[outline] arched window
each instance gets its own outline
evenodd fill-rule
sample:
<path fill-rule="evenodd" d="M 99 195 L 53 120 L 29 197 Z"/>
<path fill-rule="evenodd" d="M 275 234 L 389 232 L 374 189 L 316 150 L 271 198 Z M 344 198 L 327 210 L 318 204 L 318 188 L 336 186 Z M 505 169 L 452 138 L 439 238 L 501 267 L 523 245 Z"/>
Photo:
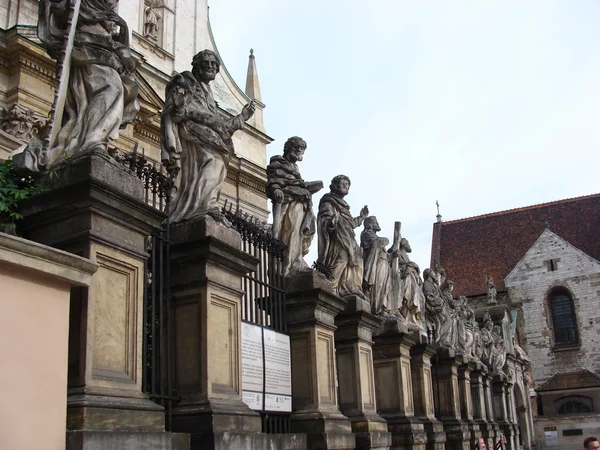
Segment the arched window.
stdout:
<path fill-rule="evenodd" d="M 572 298 L 566 290 L 561 289 L 553 291 L 550 295 L 550 301 L 549 301 L 556 345 L 575 344 L 578 342 L 576 324 L 576 320 L 574 312 Z"/>
<path fill-rule="evenodd" d="M 561 415 L 571 414 L 584 413 L 591 413 L 590 407 L 585 404 L 575 400 L 571 400 L 566 402 L 559 407 L 558 414 Z"/>

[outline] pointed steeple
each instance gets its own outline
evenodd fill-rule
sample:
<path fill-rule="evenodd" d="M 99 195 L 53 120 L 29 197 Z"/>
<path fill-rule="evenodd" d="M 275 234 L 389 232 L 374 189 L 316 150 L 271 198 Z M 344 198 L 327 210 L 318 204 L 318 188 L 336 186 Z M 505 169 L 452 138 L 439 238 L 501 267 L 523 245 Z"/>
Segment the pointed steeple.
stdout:
<path fill-rule="evenodd" d="M 250 49 L 250 53 L 249 58 L 247 75 L 245 91 L 246 95 L 250 98 L 257 101 L 262 102 L 260 91 L 260 88 L 254 53 L 254 49 Z"/>

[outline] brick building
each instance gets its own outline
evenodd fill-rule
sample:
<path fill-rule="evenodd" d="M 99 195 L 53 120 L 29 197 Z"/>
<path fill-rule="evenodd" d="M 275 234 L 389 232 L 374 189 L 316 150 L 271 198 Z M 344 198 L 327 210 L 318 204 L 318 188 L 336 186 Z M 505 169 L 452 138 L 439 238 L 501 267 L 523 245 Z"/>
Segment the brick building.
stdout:
<path fill-rule="evenodd" d="M 433 231 L 432 262 L 439 261 L 455 284 L 455 294 L 467 296 L 478 307 L 486 302 L 486 278 L 492 277 L 496 286 L 498 302 L 506 304 L 512 311 L 515 341 L 527 352 L 532 364 L 532 390 L 538 414 L 535 420 L 536 439 L 541 449 L 558 445 L 562 449 L 579 449 L 585 436 L 600 434 L 600 261 L 600 194 L 596 194 L 462 219 L 435 223 Z"/>

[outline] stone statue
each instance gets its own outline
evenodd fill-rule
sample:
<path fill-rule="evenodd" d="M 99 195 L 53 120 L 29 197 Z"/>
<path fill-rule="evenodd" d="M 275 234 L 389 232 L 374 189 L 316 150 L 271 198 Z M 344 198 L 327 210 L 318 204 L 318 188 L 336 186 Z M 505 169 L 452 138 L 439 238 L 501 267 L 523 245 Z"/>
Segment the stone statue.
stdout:
<path fill-rule="evenodd" d="M 392 263 L 395 253 L 385 250 L 390 241 L 384 237 L 379 237 L 377 234 L 381 229 L 375 216 L 369 216 L 364 221 L 364 227 L 360 237 L 361 247 L 363 251 L 363 257 L 364 267 L 362 287 L 365 295 L 371 299 L 372 313 L 384 316 L 398 312 L 398 297 L 394 296 L 393 287 L 393 280 L 394 274 L 392 270 Z"/>
<path fill-rule="evenodd" d="M 133 120 L 139 109 L 136 85 L 133 78 L 136 65 L 129 48 L 129 31 L 126 23 L 114 10 L 116 0 L 82 0 L 74 36 L 73 48 L 66 51 L 70 58 L 70 70 L 68 78 L 60 81 L 66 84 L 64 111 L 53 126 L 59 128 L 51 147 L 41 151 L 42 146 L 33 145 L 23 153 L 30 153 L 31 160 L 23 163 L 26 169 L 39 171 L 55 166 L 67 158 L 99 151 L 105 152 L 110 141 L 118 138 L 120 129 Z M 50 56 L 58 60 L 65 46 L 66 36 L 66 26 L 70 12 L 71 2 L 56 0 L 41 0 L 39 6 L 38 36 Z"/>
<path fill-rule="evenodd" d="M 318 240 L 318 257 L 317 264 L 326 268 L 330 272 L 334 292 L 341 297 L 354 294 L 366 299 L 361 289 L 363 273 L 363 266 L 362 249 L 356 244 L 354 229 L 361 225 L 368 215 L 367 205 L 362 208 L 358 217 L 352 217 L 349 205 L 344 199 L 350 188 L 350 179 L 344 175 L 339 175 L 333 178 L 330 187 L 330 193 L 325 194 L 320 201 L 317 219 Z"/>
<path fill-rule="evenodd" d="M 469 305 L 466 296 L 459 296 L 457 300 L 458 319 L 457 324 L 458 327 L 457 332 L 457 338 L 459 351 L 464 355 L 467 360 L 471 360 L 476 359 L 474 348 L 475 343 L 474 316 L 474 312 Z"/>
<path fill-rule="evenodd" d="M 302 161 L 306 147 L 306 143 L 301 137 L 291 137 L 285 143 L 282 156 L 273 156 L 267 168 L 267 174 L 268 180 L 266 193 L 273 203 L 273 236 L 286 244 L 287 250 L 284 257 L 283 268 L 284 275 L 300 270 L 308 270 L 309 268 L 303 257 L 307 254 L 316 230 L 316 223 L 312 208 L 312 195 L 320 190 L 323 186 L 322 181 L 312 182 L 305 182 L 301 176 L 296 162 Z"/>
<path fill-rule="evenodd" d="M 158 22 L 160 18 L 160 14 L 156 10 L 157 5 L 155 0 L 146 0 L 146 6 L 144 12 L 145 16 L 144 25 L 144 36 L 154 40 L 158 40 Z"/>
<path fill-rule="evenodd" d="M 217 202 L 225 178 L 230 157 L 234 151 L 232 134 L 243 127 L 245 122 L 254 114 L 255 107 L 253 102 L 245 105 L 239 115 L 229 118 L 220 114 L 210 86 L 220 69 L 220 60 L 212 50 L 204 50 L 195 55 L 192 62 L 193 69 L 173 76 L 166 88 L 166 100 L 161 116 L 161 134 L 162 160 L 167 169 L 175 176 L 175 192 L 171 201 L 168 212 L 172 223 L 195 219 L 208 215 L 219 221 L 225 221 Z"/>
<path fill-rule="evenodd" d="M 449 348 L 453 347 L 452 334 L 452 320 L 449 307 L 442 294 L 438 281 L 438 275 L 433 269 L 429 268 L 424 270 L 423 292 L 425 299 L 425 309 L 429 323 L 435 331 L 435 343 L 444 347 Z M 452 282 L 446 284 L 446 296 L 448 296 L 448 291 L 451 299 Z"/>
<path fill-rule="evenodd" d="M 495 374 L 506 375 L 503 369 L 506 361 L 506 352 L 504 340 L 501 335 L 501 330 L 499 326 L 494 326 L 492 332 L 494 340 L 494 344 L 492 348 L 491 365 L 493 369 L 493 373 Z"/>
<path fill-rule="evenodd" d="M 493 281 L 492 277 L 488 276 L 486 281 L 487 293 L 487 304 L 495 304 L 497 303 L 496 298 L 497 291 L 493 282 Z"/>
<path fill-rule="evenodd" d="M 482 355 L 481 359 L 485 364 L 491 368 L 493 368 L 494 349 L 496 339 L 492 332 L 494 327 L 494 325 L 490 315 L 486 312 L 483 318 L 483 328 L 480 329 L 480 341 L 482 349 Z"/>
<path fill-rule="evenodd" d="M 413 323 L 422 328 L 423 319 L 422 314 L 425 303 L 425 297 L 423 293 L 422 282 L 420 276 L 420 269 L 418 265 L 410 260 L 408 254 L 412 252 L 408 239 L 402 238 L 399 243 L 398 256 L 398 269 L 400 273 L 401 281 L 400 310 L 402 314 L 408 322 Z"/>

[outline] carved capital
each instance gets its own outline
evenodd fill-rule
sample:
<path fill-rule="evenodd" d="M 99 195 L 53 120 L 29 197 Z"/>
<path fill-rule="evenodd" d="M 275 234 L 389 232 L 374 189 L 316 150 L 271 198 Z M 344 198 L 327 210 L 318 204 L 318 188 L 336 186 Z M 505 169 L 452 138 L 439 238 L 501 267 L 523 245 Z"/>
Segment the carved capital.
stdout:
<path fill-rule="evenodd" d="M 0 108 L 0 129 L 13 137 L 26 141 L 42 139 L 49 124 L 49 119 L 38 113 L 17 104 L 7 108 Z"/>

